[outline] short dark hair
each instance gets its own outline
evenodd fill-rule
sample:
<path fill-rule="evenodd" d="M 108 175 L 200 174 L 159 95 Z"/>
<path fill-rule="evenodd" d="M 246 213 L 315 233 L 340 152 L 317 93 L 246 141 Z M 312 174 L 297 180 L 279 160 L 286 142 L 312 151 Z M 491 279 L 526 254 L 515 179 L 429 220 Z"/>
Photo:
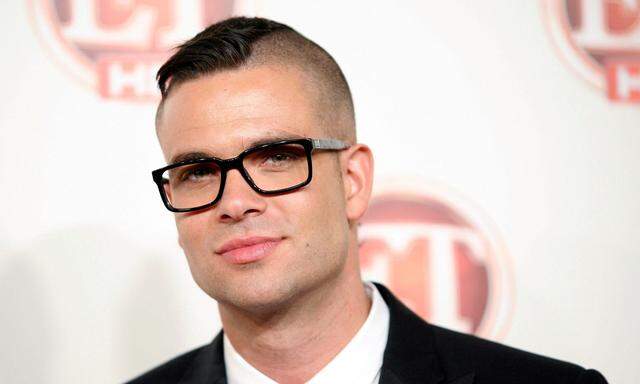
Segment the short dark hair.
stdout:
<path fill-rule="evenodd" d="M 225 70 L 236 69 L 251 65 L 270 64 L 286 64 L 295 65 L 311 75 L 320 90 L 322 102 L 326 112 L 342 120 L 346 127 L 329 127 L 333 134 L 339 138 L 355 142 L 354 108 L 351 93 L 344 74 L 333 57 L 320 46 L 286 25 L 272 20 L 256 17 L 233 17 L 211 25 L 178 47 L 176 52 L 164 63 L 157 73 L 157 81 L 162 97 L 158 110 L 159 115 L 164 101 L 175 87 L 184 82 Z"/>

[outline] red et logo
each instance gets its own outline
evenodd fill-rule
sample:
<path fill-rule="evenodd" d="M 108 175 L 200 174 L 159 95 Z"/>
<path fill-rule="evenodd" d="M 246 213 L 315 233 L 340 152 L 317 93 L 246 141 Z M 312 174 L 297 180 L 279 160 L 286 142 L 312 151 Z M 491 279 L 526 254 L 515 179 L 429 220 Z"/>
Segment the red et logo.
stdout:
<path fill-rule="evenodd" d="M 431 194 L 415 194 L 399 192 L 382 194 L 373 199 L 359 229 L 361 262 L 364 278 L 383 282 L 413 310 L 431 322 L 461 331 L 496 339 L 504 336 L 511 315 L 513 292 L 512 276 L 506 254 L 494 231 L 475 218 L 478 212 L 453 204 L 450 197 L 444 198 Z"/>
<path fill-rule="evenodd" d="M 551 36 L 562 57 L 575 70 L 590 83 L 607 92 L 608 98 L 615 101 L 640 102 L 640 19 L 640 0 L 542 0 L 544 12 Z"/>
<path fill-rule="evenodd" d="M 607 63 L 607 74 L 608 94 L 610 99 L 617 100 L 626 100 L 634 102 L 640 102 L 640 60 L 636 63 L 620 62 L 611 61 Z"/>
<path fill-rule="evenodd" d="M 30 5 L 34 22 L 40 36 L 55 58 L 73 77 L 97 91 L 103 98 L 137 100 L 157 99 L 159 93 L 155 85 L 155 73 L 176 45 L 190 38 L 206 26 L 231 15 L 233 10 L 233 0 L 208 1 L 204 0 L 31 0 Z"/>

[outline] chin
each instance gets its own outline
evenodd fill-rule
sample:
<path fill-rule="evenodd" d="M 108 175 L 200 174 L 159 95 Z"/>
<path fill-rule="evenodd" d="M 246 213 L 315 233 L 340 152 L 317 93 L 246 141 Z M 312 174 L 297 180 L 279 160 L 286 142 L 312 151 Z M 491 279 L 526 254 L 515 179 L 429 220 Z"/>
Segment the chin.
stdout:
<path fill-rule="evenodd" d="M 262 313 L 273 312 L 285 306 L 295 297 L 297 290 L 292 282 L 282 281 L 275 281 L 272 279 L 265 279 L 261 281 L 253 280 L 248 282 L 238 281 L 234 282 L 226 281 L 206 288 L 201 285 L 201 287 L 208 295 L 216 300 L 219 304 L 228 305 L 244 311 L 255 313 Z"/>

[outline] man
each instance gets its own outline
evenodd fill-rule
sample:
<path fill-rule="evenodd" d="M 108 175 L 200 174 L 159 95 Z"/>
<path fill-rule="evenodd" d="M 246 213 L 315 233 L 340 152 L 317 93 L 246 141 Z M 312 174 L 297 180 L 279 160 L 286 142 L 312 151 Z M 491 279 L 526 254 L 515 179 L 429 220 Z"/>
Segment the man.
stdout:
<path fill-rule="evenodd" d="M 168 165 L 152 173 L 166 207 L 174 212 L 180 242 L 196 283 L 218 303 L 223 330 L 209 344 L 182 355 L 130 382 L 140 383 L 606 383 L 600 373 L 427 324 L 398 301 L 384 285 L 361 281 L 358 254 L 357 224 L 367 207 L 372 185 L 373 161 L 370 149 L 356 141 L 354 113 L 350 90 L 340 68 L 326 51 L 285 25 L 261 18 L 234 18 L 212 25 L 181 46 L 157 73 L 162 97 L 156 120 L 157 135 Z"/>

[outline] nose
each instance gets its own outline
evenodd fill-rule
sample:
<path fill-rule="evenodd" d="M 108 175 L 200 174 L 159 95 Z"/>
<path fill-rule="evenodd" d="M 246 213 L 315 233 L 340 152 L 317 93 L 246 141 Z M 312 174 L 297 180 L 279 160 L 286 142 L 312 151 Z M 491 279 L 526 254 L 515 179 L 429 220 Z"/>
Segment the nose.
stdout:
<path fill-rule="evenodd" d="M 222 195 L 216 207 L 218 220 L 222 222 L 237 222 L 251 216 L 256 216 L 262 214 L 266 207 L 266 202 L 263 196 L 254 191 L 237 169 L 231 169 L 227 174 L 225 185 Z"/>

